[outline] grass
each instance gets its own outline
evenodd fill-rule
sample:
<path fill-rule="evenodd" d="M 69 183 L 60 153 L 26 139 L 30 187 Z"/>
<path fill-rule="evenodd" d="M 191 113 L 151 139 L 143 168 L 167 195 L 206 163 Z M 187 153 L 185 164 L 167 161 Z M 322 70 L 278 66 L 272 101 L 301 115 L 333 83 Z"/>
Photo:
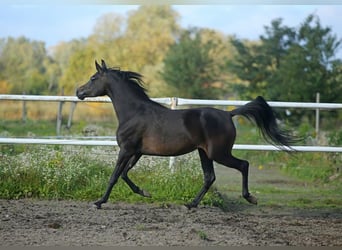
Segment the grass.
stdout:
<path fill-rule="evenodd" d="M 114 154 L 100 147 L 94 148 L 82 147 L 75 151 L 75 147 L 58 146 L 33 146 L 22 153 L 15 155 L 1 154 L 0 171 L 0 198 L 15 199 L 30 197 L 45 199 L 61 199 L 94 200 L 99 199 L 104 193 L 116 159 Z M 152 198 L 144 198 L 133 193 L 126 184 L 120 178 L 111 195 L 110 201 L 140 202 L 169 203 L 181 204 L 189 202 L 193 199 L 202 186 L 202 174 L 200 168 L 188 162 L 179 163 L 174 173 L 168 167 L 167 158 L 146 157 L 141 160 L 136 168 L 130 172 L 131 179 L 142 188 L 147 190 L 152 194 Z M 203 204 L 215 205 L 219 199 L 215 192 L 211 192 L 203 199 Z"/>
<path fill-rule="evenodd" d="M 116 160 L 117 151 L 110 147 L 50 146 L 29 146 L 23 152 L 15 154 L 8 154 L 2 150 L 0 165 L 0 198 L 11 199 L 29 198 L 50 199 L 69 199 L 95 201 L 103 195 Z M 327 163 L 330 158 L 326 153 L 318 155 L 303 153 L 296 158 L 282 152 L 251 152 L 247 154 L 237 150 L 236 155 L 244 154 L 243 158 L 250 161 L 250 177 L 249 181 L 251 193 L 257 196 L 260 207 L 326 208 L 342 209 L 342 200 L 340 196 L 342 189 L 341 178 L 319 178 L 327 173 L 320 165 L 318 159 L 323 163 Z M 168 158 L 144 156 L 130 173 L 131 179 L 140 187 L 151 193 L 152 198 L 145 198 L 133 193 L 126 184 L 120 178 L 110 197 L 110 202 L 120 201 L 134 203 L 185 204 L 193 199 L 202 186 L 202 174 L 198 157 L 196 153 L 183 156 L 177 158 L 174 173 L 168 167 Z M 204 198 L 201 204 L 217 206 L 228 209 L 248 209 L 253 208 L 241 196 L 241 175 L 238 171 L 215 164 L 217 180 L 214 186 Z M 293 168 L 296 162 L 300 165 L 300 169 L 304 168 L 316 173 L 305 178 L 300 175 L 295 176 L 292 171 L 288 172 L 287 168 Z"/>
<path fill-rule="evenodd" d="M 203 231 L 202 230 L 198 230 L 197 233 L 200 239 L 202 240 L 209 241 L 208 235 Z"/>
<path fill-rule="evenodd" d="M 15 199 L 26 197 L 33 197 L 43 199 L 71 199 L 92 201 L 101 197 L 105 190 L 116 160 L 116 150 L 111 147 L 0 145 L 0 198 Z M 342 158 L 341 154 L 328 153 L 298 153 L 291 155 L 281 152 L 264 152 L 235 150 L 234 155 L 250 162 L 250 191 L 257 196 L 261 207 L 327 208 L 335 208 L 342 209 L 342 179 L 341 168 Z M 138 164 L 130 173 L 130 177 L 140 187 L 151 193 L 152 199 L 141 197 L 133 193 L 121 179 L 114 188 L 110 198 L 111 202 L 119 201 L 132 202 L 152 202 L 166 204 L 170 203 L 183 204 L 192 200 L 202 186 L 202 173 L 196 153 L 185 156 L 177 157 L 177 163 L 174 173 L 168 167 L 168 158 L 148 157 L 143 157 Z M 241 196 L 241 175 L 237 171 L 220 166 L 216 166 L 217 179 L 215 186 L 205 197 L 202 204 L 241 209 L 250 206 Z M 29 120 L 25 123 L 18 121 L 0 120 L 0 135 L 5 136 L 43 136 L 55 134 L 55 120 L 38 121 Z M 70 130 L 63 129 L 64 135 L 83 135 L 84 131 L 89 125 L 96 126 L 96 135 L 113 135 L 115 131 L 115 122 L 108 121 L 98 124 L 87 121 L 75 122 Z M 237 143 L 263 144 L 264 143 L 256 128 L 252 125 L 240 120 L 237 129 Z M 332 132 L 327 140 L 332 145 L 341 145 L 342 139 L 342 132 Z M 305 128 L 303 133 L 312 134 L 312 130 Z"/>
<path fill-rule="evenodd" d="M 250 162 L 249 188 L 251 193 L 257 196 L 258 200 L 258 207 L 278 207 L 309 208 L 342 209 L 342 199 L 340 194 L 342 193 L 342 178 L 328 153 L 298 153 L 295 157 L 283 152 L 247 152 L 236 151 L 235 154 L 241 158 L 246 159 Z M 216 170 L 218 178 L 217 185 L 220 192 L 225 195 L 226 206 L 232 206 L 236 203 L 238 208 L 244 207 L 246 203 L 241 196 L 241 175 L 239 172 L 217 165 Z"/>
<path fill-rule="evenodd" d="M 13 120 L 0 120 L 0 130 L 2 135 L 14 135 L 20 137 L 34 135 L 38 134 L 41 136 L 47 136 L 56 133 L 56 131 L 52 131 L 52 128 L 56 125 L 56 121 L 41 121 L 27 120 L 25 123 L 21 121 Z"/>
<path fill-rule="evenodd" d="M 18 120 L 0 120 L 0 135 L 3 136 L 28 137 L 36 137 L 52 136 L 56 135 L 56 120 L 28 120 L 25 122 Z M 70 129 L 66 128 L 65 122 L 66 124 L 67 119 L 64 119 L 61 134 L 63 136 L 80 135 L 84 135 L 88 133 L 86 128 L 91 127 L 93 131 L 92 132 L 99 136 L 104 135 L 115 135 L 115 130 L 117 125 L 115 120 L 112 121 L 102 122 L 100 124 L 89 122 L 82 121 L 78 121 L 73 123 Z"/>

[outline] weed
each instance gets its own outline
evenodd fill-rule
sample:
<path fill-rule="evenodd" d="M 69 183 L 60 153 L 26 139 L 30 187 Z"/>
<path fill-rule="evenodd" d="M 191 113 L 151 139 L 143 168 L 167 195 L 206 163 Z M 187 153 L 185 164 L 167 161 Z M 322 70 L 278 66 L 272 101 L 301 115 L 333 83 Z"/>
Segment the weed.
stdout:
<path fill-rule="evenodd" d="M 145 225 L 141 224 L 137 224 L 135 227 L 137 231 L 145 231 L 146 229 Z"/>
<path fill-rule="evenodd" d="M 197 234 L 201 240 L 209 241 L 208 235 L 203 231 L 202 230 L 198 230 L 197 233 Z"/>

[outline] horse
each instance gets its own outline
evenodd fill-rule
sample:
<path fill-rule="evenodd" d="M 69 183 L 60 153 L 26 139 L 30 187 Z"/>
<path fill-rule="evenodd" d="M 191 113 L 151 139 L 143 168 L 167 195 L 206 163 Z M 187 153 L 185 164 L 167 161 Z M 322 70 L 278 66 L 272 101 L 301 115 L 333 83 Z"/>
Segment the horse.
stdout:
<path fill-rule="evenodd" d="M 107 68 L 105 61 L 101 59 L 101 65 L 95 60 L 96 73 L 92 75 L 87 83 L 77 88 L 76 94 L 79 99 L 83 100 L 87 97 L 107 96 L 111 99 L 118 121 L 118 126 L 116 134 L 119 152 L 115 168 L 110 178 L 107 189 L 102 198 L 94 203 L 99 210 L 108 200 L 112 189 L 120 177 L 126 182 L 133 192 L 145 197 L 152 197 L 149 193 L 139 187 L 128 177 L 128 173 L 138 161 L 142 155 L 167 156 L 173 156 L 182 155 L 197 150 L 199 155 L 204 177 L 204 184 L 192 201 L 184 205 L 189 209 L 196 208 L 215 180 L 214 162 L 240 171 L 242 175 L 242 195 L 250 204 L 257 204 L 257 198 L 250 194 L 248 187 L 249 162 L 232 156 L 232 149 L 236 136 L 236 130 L 232 118 L 237 115 L 242 115 L 255 122 L 266 141 L 278 146 L 283 150 L 287 150 L 294 141 L 294 137 L 289 132 L 278 127 L 274 112 L 261 95 L 249 103 L 230 111 L 228 111 L 207 107 L 172 110 L 150 99 L 143 84 L 142 75 L 136 72 L 119 70 L 121 68 Z"/>

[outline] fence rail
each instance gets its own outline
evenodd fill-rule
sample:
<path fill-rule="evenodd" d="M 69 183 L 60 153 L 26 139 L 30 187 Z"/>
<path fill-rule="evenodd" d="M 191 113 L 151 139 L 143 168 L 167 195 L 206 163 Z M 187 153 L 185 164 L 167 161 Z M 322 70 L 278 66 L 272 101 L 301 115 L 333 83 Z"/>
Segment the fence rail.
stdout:
<path fill-rule="evenodd" d="M 116 146 L 118 145 L 116 140 L 95 140 L 73 139 L 56 139 L 26 138 L 0 138 L 0 144 L 39 144 L 62 145 L 77 145 L 100 146 Z M 171 106 L 173 108 L 183 105 L 198 105 L 221 106 L 241 106 L 247 103 L 249 101 L 219 100 L 188 99 L 173 97 L 167 97 L 165 98 L 153 98 L 151 99 L 159 103 Z M 0 100 L 27 101 L 39 101 L 62 102 L 100 102 L 107 103 L 111 102 L 110 98 L 104 97 L 87 98 L 84 100 L 80 100 L 74 96 L 52 96 L 30 95 L 0 95 Z M 322 109 L 342 109 L 342 103 L 321 103 L 307 102 L 303 103 L 297 102 L 273 102 L 271 101 L 267 103 L 272 107 L 291 108 Z M 293 149 L 303 152 L 342 152 L 342 147 L 318 146 L 294 146 Z M 279 151 L 280 149 L 272 145 L 250 145 L 236 144 L 232 149 L 245 150 L 256 150 Z"/>
<path fill-rule="evenodd" d="M 98 97 L 86 98 L 86 100 L 81 100 L 79 99 L 75 96 L 54 96 L 32 95 L 11 95 L 1 94 L 0 96 L 0 100 L 4 100 L 23 101 L 39 101 L 60 102 L 93 102 L 106 103 L 110 103 L 111 101 L 109 97 Z M 153 100 L 158 102 L 162 104 L 171 105 L 171 98 L 165 97 L 167 98 L 152 98 Z"/>
<path fill-rule="evenodd" d="M 71 145 L 94 146 L 118 146 L 117 141 L 115 140 L 91 140 L 69 139 L 49 139 L 27 138 L 0 138 L 0 144 L 33 144 L 56 145 Z M 342 152 L 342 147 L 318 146 L 294 146 L 292 147 L 295 151 L 308 152 Z M 269 151 L 281 151 L 278 147 L 271 145 L 259 145 L 239 144 L 235 144 L 232 149 L 241 150 L 248 150 Z"/>
<path fill-rule="evenodd" d="M 63 102 L 96 102 L 109 103 L 111 102 L 110 98 L 106 97 L 100 97 L 86 98 L 85 100 L 81 100 L 74 96 L 53 96 L 31 95 L 10 95 L 0 94 L 0 100 L 28 101 L 40 101 Z M 188 105 L 199 105 L 222 106 L 240 106 L 245 105 L 248 101 L 230 100 L 190 99 L 174 97 L 167 97 L 163 98 L 150 98 L 159 103 L 163 104 L 170 105 L 175 101 L 177 106 Z M 319 109 L 342 109 L 342 103 L 328 103 L 306 102 L 287 102 L 269 101 L 267 102 L 271 107 L 294 108 Z"/>

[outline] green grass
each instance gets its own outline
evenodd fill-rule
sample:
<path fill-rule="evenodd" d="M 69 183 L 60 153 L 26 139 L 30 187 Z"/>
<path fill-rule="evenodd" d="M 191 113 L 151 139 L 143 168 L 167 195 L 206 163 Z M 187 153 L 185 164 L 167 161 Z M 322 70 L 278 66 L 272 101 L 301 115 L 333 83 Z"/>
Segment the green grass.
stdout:
<path fill-rule="evenodd" d="M 2 144 L 0 148 L 0 198 L 15 199 L 26 197 L 33 197 L 43 199 L 71 199 L 92 201 L 100 198 L 105 190 L 116 160 L 117 148 L 107 147 L 58 146 L 7 145 Z M 250 161 L 250 191 L 258 197 L 260 207 L 326 208 L 342 209 L 342 169 L 342 155 L 334 153 L 302 153 L 288 154 L 283 152 L 234 150 L 234 156 Z M 170 203 L 183 204 L 192 200 L 200 189 L 202 185 L 203 176 L 197 153 L 178 157 L 175 172 L 171 172 L 168 167 L 168 158 L 148 157 L 143 157 L 138 164 L 130 173 L 131 179 L 140 187 L 151 193 L 152 198 L 144 198 L 133 193 L 121 179 L 114 188 L 110 198 L 110 202 L 122 201 L 134 203 L 139 202 Z M 213 189 L 204 197 L 203 204 L 240 209 L 253 207 L 246 202 L 241 196 L 241 175 L 237 171 L 220 166 L 216 166 L 217 180 Z M 24 124 L 18 121 L 0 121 L 0 131 L 1 135 L 20 136 L 27 136 L 33 134 L 37 136 L 55 135 L 55 121 L 28 121 Z M 237 143 L 265 144 L 258 131 L 252 124 L 240 123 L 237 127 Z M 98 129 L 98 135 L 111 135 L 115 134 L 115 128 L 111 122 L 96 125 Z M 73 134 L 82 135 L 83 129 L 89 125 L 84 122 L 74 123 L 71 131 L 63 130 L 63 134 Z M 328 136 L 329 145 L 341 145 L 342 139 L 342 133 L 332 131 Z M 312 130 L 306 128 L 300 133 L 311 134 Z"/>
<path fill-rule="evenodd" d="M 36 135 L 43 136 L 47 136 L 56 134 L 56 121 L 49 121 L 39 120 L 41 121 L 28 120 L 25 122 L 14 120 L 0 120 L 0 128 L 1 134 L 7 134 L 19 137 L 25 136 Z"/>
<path fill-rule="evenodd" d="M 28 119 L 25 123 L 20 120 L 0 120 L 0 136 L 26 137 L 33 137 L 52 136 L 56 136 L 56 120 L 30 120 Z M 95 127 L 95 133 L 98 135 L 115 135 L 116 128 L 117 124 L 115 120 L 111 122 L 88 123 L 84 121 L 74 121 L 70 129 L 69 130 L 66 126 L 67 119 L 64 119 L 61 130 L 61 135 L 67 135 L 65 136 L 74 135 L 80 135 L 84 134 L 84 130 L 89 126 Z"/>
<path fill-rule="evenodd" d="M 116 157 L 113 153 L 98 147 L 98 152 L 93 148 L 83 147 L 75 150 L 75 147 L 47 146 L 33 146 L 22 153 L 15 155 L 2 155 L 0 165 L 0 198 L 15 199 L 29 197 L 45 199 L 61 199 L 94 200 L 98 199 L 104 194 Z M 169 203 L 181 204 L 189 202 L 193 199 L 202 186 L 202 176 L 201 169 L 193 164 L 180 164 L 173 173 L 167 166 L 167 158 L 146 157 L 141 160 L 136 168 L 130 172 L 131 179 L 140 187 L 151 193 L 152 198 L 145 198 L 133 193 L 126 184 L 120 178 L 111 195 L 110 201 L 140 202 Z M 203 199 L 203 204 L 213 205 L 219 203 L 219 197 L 212 191 Z"/>
<path fill-rule="evenodd" d="M 257 196 L 259 202 L 257 207 L 281 207 L 304 208 L 337 208 L 342 210 L 342 176 L 337 168 L 342 164 L 336 165 L 334 160 L 331 159 L 332 154 L 328 153 L 298 153 L 294 156 L 283 152 L 257 152 L 235 151 L 235 155 L 250 162 L 249 187 L 251 193 Z M 222 166 L 217 166 L 216 170 L 218 178 L 217 185 L 220 192 L 224 194 L 229 206 L 237 202 L 241 208 L 245 202 L 241 197 L 241 174 L 237 171 L 226 168 Z"/>

